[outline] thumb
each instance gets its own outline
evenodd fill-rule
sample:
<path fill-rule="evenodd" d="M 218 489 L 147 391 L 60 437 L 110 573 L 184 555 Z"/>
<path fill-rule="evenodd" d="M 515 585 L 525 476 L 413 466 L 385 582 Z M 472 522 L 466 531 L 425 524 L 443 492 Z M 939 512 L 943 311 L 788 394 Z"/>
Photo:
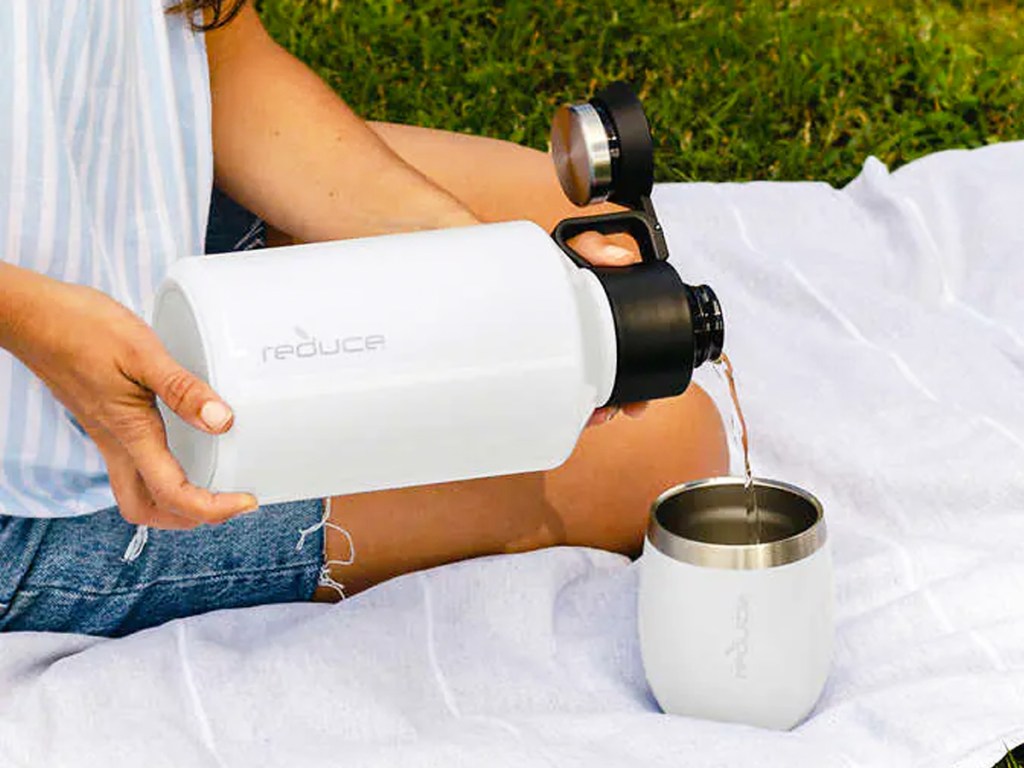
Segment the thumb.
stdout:
<path fill-rule="evenodd" d="M 151 390 L 174 412 L 193 427 L 212 434 L 218 434 L 228 431 L 233 421 L 233 414 L 230 408 L 209 385 L 177 363 L 158 343 L 144 363 L 140 378 L 142 384 Z"/>

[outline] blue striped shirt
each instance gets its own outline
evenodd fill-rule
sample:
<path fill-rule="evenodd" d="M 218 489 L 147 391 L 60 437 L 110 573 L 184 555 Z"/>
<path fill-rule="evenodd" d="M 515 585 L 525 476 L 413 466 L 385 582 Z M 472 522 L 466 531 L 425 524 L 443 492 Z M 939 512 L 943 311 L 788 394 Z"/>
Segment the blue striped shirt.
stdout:
<path fill-rule="evenodd" d="M 1 0 L 0 5 L 0 223 L 0 258 L 60 280 L 88 285 L 105 292 L 145 318 L 157 286 L 172 260 L 202 252 L 212 178 L 210 94 L 203 36 L 192 32 L 183 16 L 165 14 L 163 0 Z M 101 454 L 41 382 L 6 351 L 0 351 L 0 514 L 35 517 L 72 516 L 111 506 L 114 502 Z"/>

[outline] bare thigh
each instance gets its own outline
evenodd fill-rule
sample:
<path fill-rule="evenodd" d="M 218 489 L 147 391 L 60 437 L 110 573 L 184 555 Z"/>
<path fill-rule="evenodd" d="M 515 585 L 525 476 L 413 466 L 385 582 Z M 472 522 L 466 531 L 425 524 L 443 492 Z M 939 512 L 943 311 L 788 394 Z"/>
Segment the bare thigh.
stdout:
<path fill-rule="evenodd" d="M 349 532 L 357 548 L 354 565 L 336 568 L 333 576 L 344 584 L 349 595 L 400 573 L 481 555 L 520 551 L 561 544 L 592 546 L 634 555 L 640 547 L 650 502 L 665 488 L 683 481 L 725 473 L 728 461 L 724 432 L 715 406 L 701 389 L 692 385 L 683 396 L 653 403 L 641 420 L 619 416 L 610 423 L 585 430 L 571 458 L 562 466 L 550 471 L 333 498 L 331 519 Z M 505 142 L 406 126 L 374 123 L 373 128 L 402 157 L 487 220 L 531 219 L 548 230 L 561 218 L 583 213 L 563 197 L 548 155 Z M 348 559 L 348 540 L 331 530 L 327 538 L 328 559 Z M 329 600 L 334 593 L 324 591 L 318 597 Z M 586 210 L 590 213 L 610 209 L 605 206 Z"/>
<path fill-rule="evenodd" d="M 712 402 L 703 391 L 693 385 L 683 396 L 653 403 L 642 419 L 619 417 L 607 424 L 586 429 L 570 459 L 559 468 L 549 471 L 332 498 L 332 520 L 346 529 L 357 547 L 354 565 L 333 569 L 334 577 L 344 583 L 349 594 L 401 573 L 483 555 L 525 551 L 553 545 L 591 546 L 635 556 L 642 543 L 650 503 L 662 490 L 684 481 L 723 474 L 727 468 L 727 450 L 721 422 Z M 344 537 L 328 530 L 328 557 L 347 560 L 348 544 Z"/>

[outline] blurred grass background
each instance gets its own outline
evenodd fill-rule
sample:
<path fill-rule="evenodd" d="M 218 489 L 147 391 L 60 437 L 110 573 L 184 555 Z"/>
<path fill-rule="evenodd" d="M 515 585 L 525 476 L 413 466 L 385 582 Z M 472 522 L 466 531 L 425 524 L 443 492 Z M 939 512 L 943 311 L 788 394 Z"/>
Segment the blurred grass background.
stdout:
<path fill-rule="evenodd" d="M 839 185 L 853 178 L 868 155 L 877 155 L 892 168 L 931 151 L 1024 138 L 1024 2 L 846 0 L 687 2 L 675 0 L 511 0 L 263 0 L 257 4 L 271 35 L 310 65 L 363 116 L 488 135 L 546 148 L 549 121 L 555 105 L 584 98 L 609 81 L 623 78 L 638 86 L 656 134 L 658 180 L 822 179 Z"/>
<path fill-rule="evenodd" d="M 661 181 L 777 179 L 819 179 L 842 185 L 855 176 L 867 155 L 876 155 L 892 168 L 930 152 L 1024 138 L 1024 1 L 811 0 L 730 2 L 685 2 L 674 0 L 508 0 L 256 0 L 265 24 L 275 38 L 320 74 L 361 116 L 480 134 L 546 148 L 550 115 L 562 103 L 581 100 L 611 80 L 626 79 L 638 87 L 657 137 L 657 176 Z M 1019 764 L 1010 753 L 996 768 L 1016 768 Z"/>

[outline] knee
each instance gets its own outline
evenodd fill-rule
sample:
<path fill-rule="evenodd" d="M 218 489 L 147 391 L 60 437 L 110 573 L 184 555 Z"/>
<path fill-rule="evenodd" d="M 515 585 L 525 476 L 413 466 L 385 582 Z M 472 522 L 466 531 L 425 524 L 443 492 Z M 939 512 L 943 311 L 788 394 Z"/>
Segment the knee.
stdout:
<path fill-rule="evenodd" d="M 589 429 L 584 434 L 571 461 L 577 461 L 583 470 L 592 475 L 599 468 L 617 478 L 617 482 L 638 488 L 663 487 L 698 478 L 720 475 L 728 471 L 728 448 L 721 418 L 714 402 L 700 387 L 693 385 L 681 396 L 651 402 L 642 417 L 636 419 L 620 414 L 610 423 Z"/>
<path fill-rule="evenodd" d="M 697 385 L 692 385 L 682 396 L 651 403 L 646 414 L 631 425 L 631 437 L 634 448 L 647 456 L 664 480 L 671 481 L 677 477 L 678 482 L 728 473 L 728 445 L 721 417 L 716 405 L 706 392 Z"/>
<path fill-rule="evenodd" d="M 714 403 L 700 387 L 691 386 L 683 396 L 651 403 L 643 417 L 635 420 L 621 415 L 608 424 L 586 430 L 570 460 L 546 476 L 546 497 L 559 511 L 564 521 L 569 543 L 604 548 L 632 554 L 639 550 L 650 504 L 665 489 L 690 480 L 724 474 L 728 469 L 728 451 L 722 422 Z"/>

